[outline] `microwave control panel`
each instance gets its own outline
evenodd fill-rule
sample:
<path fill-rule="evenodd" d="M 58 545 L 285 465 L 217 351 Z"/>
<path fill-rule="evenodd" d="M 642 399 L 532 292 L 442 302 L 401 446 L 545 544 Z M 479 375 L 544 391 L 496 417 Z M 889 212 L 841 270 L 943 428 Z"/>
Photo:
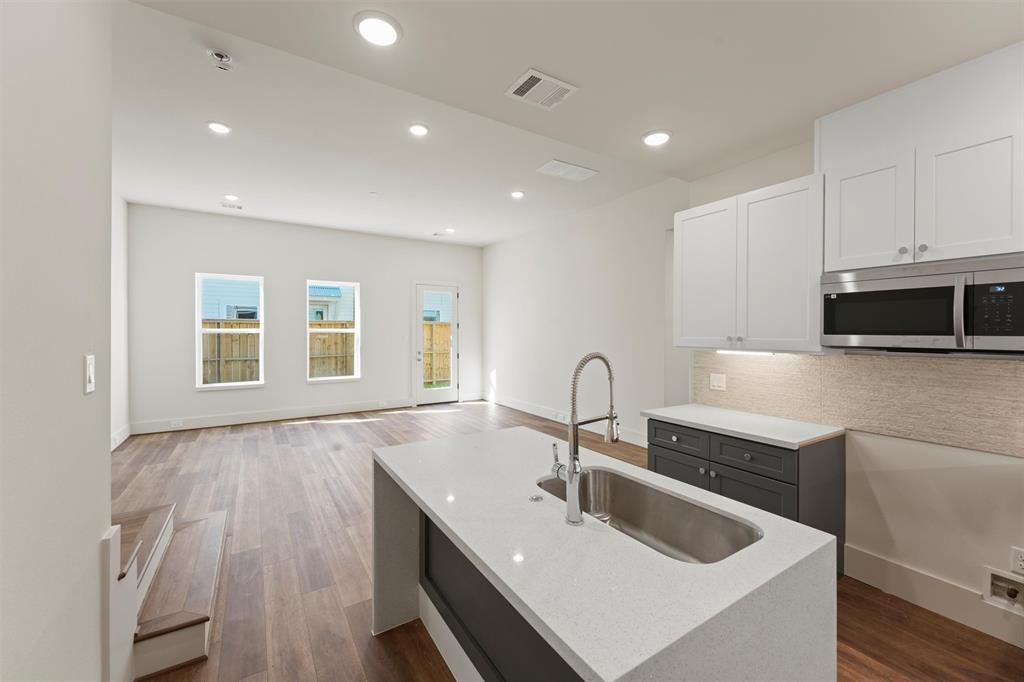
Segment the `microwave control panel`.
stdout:
<path fill-rule="evenodd" d="M 973 288 L 973 333 L 978 336 L 1024 336 L 1024 282 L 1016 282 L 975 284 Z"/>

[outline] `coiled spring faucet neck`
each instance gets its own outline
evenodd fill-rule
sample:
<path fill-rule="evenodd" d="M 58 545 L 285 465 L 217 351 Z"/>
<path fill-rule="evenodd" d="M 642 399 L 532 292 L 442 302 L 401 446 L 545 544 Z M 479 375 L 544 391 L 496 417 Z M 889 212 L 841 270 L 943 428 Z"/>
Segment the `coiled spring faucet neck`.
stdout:
<path fill-rule="evenodd" d="M 614 374 L 611 363 L 603 353 L 591 352 L 584 356 L 574 369 L 571 384 L 570 407 L 570 418 L 568 428 L 569 452 L 569 460 L 564 468 L 559 469 L 559 476 L 564 478 L 566 482 L 567 522 L 571 525 L 581 525 L 583 521 L 579 498 L 579 483 L 582 472 L 582 468 L 579 461 L 579 426 L 604 420 L 607 421 L 604 441 L 610 443 L 618 441 L 620 434 L 619 425 L 614 407 L 613 388 Z M 578 384 L 583 370 L 592 360 L 598 360 L 606 366 L 609 388 L 609 401 L 607 413 L 598 417 L 580 420 L 578 416 L 577 403 Z"/>

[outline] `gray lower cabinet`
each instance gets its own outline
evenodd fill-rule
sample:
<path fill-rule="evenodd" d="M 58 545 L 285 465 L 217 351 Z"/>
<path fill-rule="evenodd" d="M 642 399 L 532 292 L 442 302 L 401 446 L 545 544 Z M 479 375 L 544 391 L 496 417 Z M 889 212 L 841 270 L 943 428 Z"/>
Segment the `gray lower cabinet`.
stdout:
<path fill-rule="evenodd" d="M 653 471 L 835 535 L 837 539 L 837 571 L 843 575 L 843 549 L 845 541 L 845 436 L 839 436 L 793 450 L 649 419 L 648 426 L 648 468 Z"/>
<path fill-rule="evenodd" d="M 648 448 L 648 467 L 652 470 L 688 484 L 707 489 L 709 485 L 709 478 L 708 473 L 710 464 L 707 460 L 673 451 L 656 445 L 650 444 Z"/>

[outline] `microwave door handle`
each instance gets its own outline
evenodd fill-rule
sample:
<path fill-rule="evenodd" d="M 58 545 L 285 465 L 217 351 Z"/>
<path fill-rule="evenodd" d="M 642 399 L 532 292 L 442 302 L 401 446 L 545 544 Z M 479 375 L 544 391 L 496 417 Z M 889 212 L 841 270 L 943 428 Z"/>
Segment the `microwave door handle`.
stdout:
<path fill-rule="evenodd" d="M 964 275 L 958 275 L 955 280 L 953 306 L 953 322 L 956 348 L 965 348 L 965 325 L 964 314 L 965 300 L 966 278 Z"/>

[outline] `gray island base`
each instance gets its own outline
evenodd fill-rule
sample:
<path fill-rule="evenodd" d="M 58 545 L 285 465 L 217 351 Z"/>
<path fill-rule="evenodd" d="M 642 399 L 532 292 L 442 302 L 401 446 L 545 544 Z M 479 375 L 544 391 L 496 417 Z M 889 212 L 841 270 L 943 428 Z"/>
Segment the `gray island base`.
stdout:
<path fill-rule="evenodd" d="M 827 680 L 836 678 L 836 605 L 835 540 L 832 535 L 588 450 L 580 451 L 583 466 L 607 469 L 758 528 L 762 537 L 723 560 L 705 564 L 676 560 L 587 515 L 581 528 L 565 524 L 565 503 L 536 486 L 550 469 L 552 438 L 524 427 L 374 449 L 373 528 L 374 537 L 373 632 L 380 633 L 420 617 L 458 680 L 528 681 L 547 679 L 620 680 L 729 680 L 748 679 Z"/>

